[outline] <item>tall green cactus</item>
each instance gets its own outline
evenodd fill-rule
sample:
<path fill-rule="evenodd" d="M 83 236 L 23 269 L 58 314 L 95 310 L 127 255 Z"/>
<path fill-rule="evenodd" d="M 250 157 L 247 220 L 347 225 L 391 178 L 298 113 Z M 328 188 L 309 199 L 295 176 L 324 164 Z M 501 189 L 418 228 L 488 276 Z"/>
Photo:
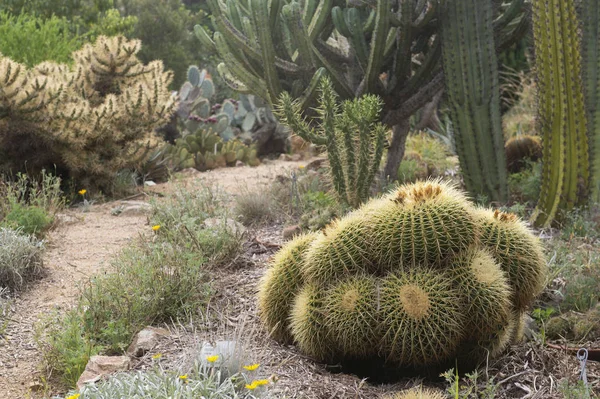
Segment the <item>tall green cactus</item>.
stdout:
<path fill-rule="evenodd" d="M 560 219 L 564 213 L 585 200 L 589 181 L 588 141 L 586 133 L 586 115 L 584 105 L 583 86 L 581 76 L 581 58 L 577 19 L 574 2 L 559 0 L 532 0 L 537 81 L 538 85 L 538 122 L 543 144 L 541 194 L 532 220 L 536 226 L 547 226 L 555 219 Z"/>
<path fill-rule="evenodd" d="M 455 137 L 456 147 L 466 188 L 472 194 L 483 195 L 490 199 L 504 202 L 508 198 L 506 163 L 500 110 L 499 75 L 494 37 L 493 10 L 492 0 L 443 0 L 442 27 L 442 50 L 447 95 L 451 111 L 451 118 L 455 128 Z"/>
<path fill-rule="evenodd" d="M 581 8 L 582 34 L 583 78 L 584 82 L 585 102 L 587 113 L 589 142 L 591 158 L 591 199 L 600 204 L 600 3 L 596 0 L 582 0 Z"/>
<path fill-rule="evenodd" d="M 343 103 L 340 110 L 332 83 L 328 78 L 323 78 L 320 86 L 320 105 L 317 111 L 321 119 L 319 129 L 315 129 L 305 121 L 302 116 L 301 102 L 293 100 L 288 93 L 283 93 L 281 103 L 278 109 L 278 113 L 283 123 L 287 124 L 300 136 L 309 142 L 324 142 L 326 146 L 332 174 L 333 185 L 341 200 L 356 208 L 369 197 L 369 189 L 380 164 L 384 145 L 385 128 L 378 120 L 382 105 L 377 96 L 369 95 Z"/>
<path fill-rule="evenodd" d="M 342 99 L 358 98 L 365 94 L 378 94 L 385 104 L 379 119 L 393 130 L 384 176 L 396 180 L 398 167 L 404 152 L 404 144 L 409 128 L 408 119 L 443 88 L 443 73 L 440 66 L 439 13 L 439 0 L 367 0 L 363 2 L 348 2 L 341 0 L 208 0 L 216 33 L 212 37 L 200 26 L 195 27 L 196 35 L 207 51 L 217 51 L 223 61 L 218 70 L 231 87 L 243 93 L 252 93 L 272 103 L 278 100 L 280 93 L 286 92 L 300 101 L 302 111 L 309 113 L 317 92 L 317 83 L 322 74 L 327 74 Z M 514 6 L 504 7 L 496 1 L 498 27 L 493 30 L 501 45 L 509 44 L 523 35 L 527 20 L 523 15 L 523 0 L 513 0 Z"/>

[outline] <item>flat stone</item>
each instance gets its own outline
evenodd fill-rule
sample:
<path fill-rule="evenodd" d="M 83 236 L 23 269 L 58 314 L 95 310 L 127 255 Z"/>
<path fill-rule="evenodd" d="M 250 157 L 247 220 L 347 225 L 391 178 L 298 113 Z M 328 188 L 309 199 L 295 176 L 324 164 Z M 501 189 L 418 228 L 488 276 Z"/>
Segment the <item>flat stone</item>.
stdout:
<path fill-rule="evenodd" d="M 153 181 L 149 180 L 148 181 L 144 181 L 144 186 L 149 186 L 149 187 L 158 185 Z"/>
<path fill-rule="evenodd" d="M 239 160 L 237 160 L 235 166 L 237 167 L 241 167 L 245 166 L 245 163 L 243 161 Z"/>
<path fill-rule="evenodd" d="M 81 389 L 85 384 L 99 381 L 103 377 L 114 373 L 126 371 L 131 367 L 131 359 L 127 356 L 92 356 L 88 362 L 84 371 L 77 382 L 77 388 Z"/>
<path fill-rule="evenodd" d="M 288 161 L 286 162 L 292 161 L 292 157 L 288 154 L 282 154 L 279 156 L 279 160 L 282 161 Z"/>
<path fill-rule="evenodd" d="M 119 206 L 110 210 L 113 215 L 127 216 L 130 215 L 143 215 L 147 213 L 151 210 L 151 206 L 149 203 L 141 201 L 121 201 Z"/>
<path fill-rule="evenodd" d="M 131 356 L 138 357 L 142 356 L 154 348 L 162 338 L 170 335 L 169 331 L 165 329 L 148 326 L 136 334 L 136 336 L 127 350 L 127 354 Z"/>
<path fill-rule="evenodd" d="M 291 160 L 295 162 L 297 162 L 301 160 L 302 159 L 302 155 L 300 154 L 294 154 L 291 156 Z"/>

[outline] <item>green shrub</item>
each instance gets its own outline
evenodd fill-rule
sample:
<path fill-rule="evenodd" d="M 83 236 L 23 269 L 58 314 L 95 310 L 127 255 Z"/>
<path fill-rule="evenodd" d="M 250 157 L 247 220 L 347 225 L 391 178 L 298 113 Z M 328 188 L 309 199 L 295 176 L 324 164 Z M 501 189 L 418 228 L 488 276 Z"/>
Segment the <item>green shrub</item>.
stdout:
<path fill-rule="evenodd" d="M 53 221 L 52 217 L 42 208 L 35 206 L 23 206 L 19 204 L 15 204 L 0 223 L 6 227 L 14 229 L 20 229 L 23 233 L 32 235 L 41 236 L 49 228 Z"/>
<path fill-rule="evenodd" d="M 541 182 L 541 163 L 537 162 L 535 163 L 529 162 L 530 166 L 517 173 L 510 174 L 508 178 L 509 191 L 511 196 L 511 200 L 515 202 L 525 203 L 531 205 L 535 205 L 539 197 Z"/>
<path fill-rule="evenodd" d="M 456 162 L 450 156 L 450 152 L 448 148 L 442 141 L 431 136 L 421 132 L 409 135 L 407 139 L 404 158 L 400 165 L 398 172 L 398 176 L 404 182 L 413 182 L 431 177 L 437 177 L 444 176 L 448 170 L 456 166 Z"/>
<path fill-rule="evenodd" d="M 38 275 L 41 270 L 42 264 L 42 254 L 44 247 L 44 243 L 32 236 L 24 235 L 17 231 L 0 227 L 0 288 L 7 287 L 12 290 L 20 288 L 24 282 Z"/>
<path fill-rule="evenodd" d="M 102 347 L 95 343 L 86 332 L 82 316 L 81 305 L 63 315 L 53 314 L 42 320 L 36 327 L 35 335 L 42 352 L 45 364 L 50 365 L 53 372 L 57 373 L 61 382 L 68 387 L 74 387 L 77 381 L 88 363 L 90 357 L 100 353 Z"/>
<path fill-rule="evenodd" d="M 66 19 L 53 16 L 45 20 L 28 14 L 21 14 L 17 16 L 4 12 L 0 12 L 0 54 L 31 67 L 45 61 L 53 61 L 63 63 L 72 63 L 71 54 L 83 45 L 84 38 L 71 32 L 71 25 Z"/>

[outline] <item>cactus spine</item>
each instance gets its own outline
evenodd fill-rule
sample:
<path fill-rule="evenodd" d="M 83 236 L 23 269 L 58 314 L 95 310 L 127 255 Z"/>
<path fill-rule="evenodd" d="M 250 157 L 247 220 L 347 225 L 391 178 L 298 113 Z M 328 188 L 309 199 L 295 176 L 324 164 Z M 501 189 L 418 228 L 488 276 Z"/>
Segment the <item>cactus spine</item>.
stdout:
<path fill-rule="evenodd" d="M 595 0 L 583 0 L 581 6 L 582 34 L 583 76 L 584 82 L 585 102 L 587 113 L 588 131 L 591 160 L 591 200 L 600 203 L 600 3 Z"/>
<path fill-rule="evenodd" d="M 508 196 L 506 167 L 500 110 L 499 76 L 494 37 L 492 0 L 444 0 L 442 18 L 442 43 L 443 65 L 448 99 L 451 110 L 451 118 L 455 128 L 456 147 L 466 188 L 472 194 L 485 195 L 488 199 L 505 202 Z"/>
<path fill-rule="evenodd" d="M 581 73 L 581 59 L 577 20 L 574 2 L 557 0 L 532 0 L 538 91 L 538 122 L 543 144 L 543 157 L 541 194 L 532 220 L 536 226 L 549 226 L 555 218 L 560 219 L 565 212 L 582 203 L 587 193 L 589 178 L 588 141 L 586 133 L 586 115 L 584 107 L 583 88 Z"/>
<path fill-rule="evenodd" d="M 334 188 L 341 199 L 353 207 L 357 207 L 369 197 L 369 191 L 382 157 L 385 137 L 385 128 L 378 120 L 382 104 L 376 96 L 370 95 L 351 101 L 344 102 L 341 107 L 337 104 L 338 97 L 333 88 L 331 80 L 325 77 L 321 81 L 320 106 L 317 111 L 321 119 L 321 123 L 317 131 L 305 121 L 301 113 L 301 105 L 299 101 L 293 101 L 289 94 L 283 93 L 278 112 L 283 122 L 288 125 L 299 135 L 306 140 L 317 143 L 325 143 L 331 168 Z"/>

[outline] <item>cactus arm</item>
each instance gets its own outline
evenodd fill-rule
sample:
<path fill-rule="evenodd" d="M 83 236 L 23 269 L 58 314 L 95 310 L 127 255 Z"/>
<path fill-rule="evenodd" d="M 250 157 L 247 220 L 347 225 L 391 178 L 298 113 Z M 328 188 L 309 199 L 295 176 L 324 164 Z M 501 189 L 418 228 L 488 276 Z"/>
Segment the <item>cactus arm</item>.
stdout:
<path fill-rule="evenodd" d="M 321 67 L 316 71 L 311 80 L 308 86 L 299 98 L 300 109 L 304 110 L 308 108 L 315 98 L 318 91 L 318 88 L 323 77 L 326 76 L 326 72 L 325 68 Z"/>
<path fill-rule="evenodd" d="M 338 108 L 336 100 L 337 96 L 332 86 L 331 82 L 328 78 L 324 78 L 321 83 L 320 107 L 316 109 L 321 118 L 321 128 L 325 135 L 327 142 L 326 147 L 331 168 L 333 184 L 334 188 L 341 198 L 348 202 L 346 188 L 346 184 L 344 179 L 343 170 L 337 143 L 337 131 L 335 122 L 335 118 Z"/>
<path fill-rule="evenodd" d="M 213 53 L 217 53 L 216 47 L 214 42 L 210 36 L 203 27 L 199 25 L 194 25 L 194 32 L 197 39 L 199 40 L 201 44 L 208 52 Z"/>
<path fill-rule="evenodd" d="M 290 30 L 292 41 L 295 43 L 301 63 L 304 65 L 310 66 L 314 65 L 314 58 L 311 44 L 305 27 L 302 21 L 301 9 L 299 3 L 294 2 L 284 6 L 282 11 L 285 20 Z M 297 58 L 295 61 L 298 62 Z"/>
<path fill-rule="evenodd" d="M 329 76 L 332 80 L 335 87 L 340 96 L 344 99 L 353 98 L 354 94 L 352 90 L 348 85 L 345 78 L 338 71 L 338 69 L 333 66 L 326 57 L 324 57 L 320 52 L 316 51 L 314 53 L 318 59 L 321 65 L 327 69 Z"/>
<path fill-rule="evenodd" d="M 320 1 L 316 0 L 304 0 L 304 8 L 302 13 L 304 20 L 304 24 L 309 25 L 313 16 L 314 15 Z"/>
<path fill-rule="evenodd" d="M 283 0 L 269 0 L 268 3 L 269 22 L 270 32 L 276 32 L 278 27 L 281 11 L 284 4 Z"/>
<path fill-rule="evenodd" d="M 231 23 L 236 29 L 241 30 L 243 29 L 242 25 L 242 21 L 239 10 L 237 6 L 237 2 L 234 0 L 227 0 L 226 5 L 226 12 L 227 16 Z"/>
<path fill-rule="evenodd" d="M 368 182 L 372 182 L 375 176 L 380 169 L 380 164 L 384 149 L 386 134 L 387 130 L 385 126 L 380 123 L 377 123 L 374 133 L 376 139 L 374 153 L 374 157 L 372 161 L 371 167 L 367 179 Z M 366 186 L 366 190 L 367 190 L 364 194 L 363 198 L 369 198 L 369 192 L 368 192 L 370 184 Z"/>
<path fill-rule="evenodd" d="M 336 6 L 332 8 L 332 18 L 335 27 L 338 32 L 342 35 L 349 38 L 352 34 L 346 22 L 342 7 Z"/>
<path fill-rule="evenodd" d="M 395 60 L 395 69 L 393 78 L 394 78 L 397 84 L 403 82 L 406 77 L 410 75 L 410 68 L 412 60 L 410 57 L 406 57 L 406 54 L 410 53 L 410 47 L 413 41 L 412 32 L 412 21 L 414 5 L 414 0 L 407 0 L 402 2 L 401 7 L 401 24 L 399 28 L 397 50 Z"/>
<path fill-rule="evenodd" d="M 323 30 L 329 18 L 333 5 L 333 0 L 321 0 L 318 5 L 308 27 L 309 36 L 311 41 L 314 43 L 317 39 L 319 35 Z"/>
<path fill-rule="evenodd" d="M 355 147 L 356 143 L 354 139 L 356 133 L 353 128 L 349 115 L 352 113 L 350 109 L 351 107 L 351 103 L 347 101 L 342 105 L 343 111 L 339 124 L 339 129 L 343 135 L 345 148 L 345 156 L 347 183 L 347 195 L 351 202 L 356 200 L 353 195 L 357 193 L 357 184 L 358 180 L 356 174 L 356 162 Z"/>
<path fill-rule="evenodd" d="M 383 63 L 386 44 L 387 34 L 389 30 L 389 19 L 388 15 L 391 7 L 390 0 L 379 0 L 377 3 L 377 16 L 373 33 L 371 40 L 371 45 L 365 79 L 366 79 L 366 92 L 375 92 L 381 69 L 381 64 Z"/>
<path fill-rule="evenodd" d="M 585 96 L 585 101 L 587 113 L 591 166 L 591 200 L 600 204 L 600 2 L 593 0 L 583 0 L 581 8 L 582 32 L 582 39 L 583 73 Z"/>
<path fill-rule="evenodd" d="M 512 0 L 505 11 L 494 21 L 494 29 L 497 33 L 503 29 L 521 13 L 524 5 L 524 0 Z"/>
<path fill-rule="evenodd" d="M 439 37 L 436 37 L 431 47 L 425 57 L 420 68 L 411 76 L 406 84 L 404 91 L 412 94 L 418 87 L 422 87 L 426 79 L 430 78 L 434 70 L 439 67 L 439 60 L 442 50 Z"/>
<path fill-rule="evenodd" d="M 374 106 L 378 108 L 378 103 L 375 97 L 366 95 L 353 104 L 350 108 L 350 118 L 358 129 L 359 147 L 359 154 L 358 171 L 356 191 L 359 196 L 354 206 L 357 206 L 361 198 L 369 190 L 367 177 L 370 171 L 369 159 L 371 154 L 370 144 L 372 140 L 372 126 L 374 122 L 373 117 L 377 118 L 379 113 L 379 109 L 373 110 Z M 357 118 L 358 114 L 362 116 L 360 119 Z M 358 110 L 362 107 L 362 113 Z"/>
<path fill-rule="evenodd" d="M 375 23 L 377 18 L 377 14 L 375 10 L 371 10 L 363 27 L 363 31 L 368 34 L 372 32 L 375 27 Z M 386 10 L 386 13 L 390 11 Z M 389 22 L 389 18 L 388 16 L 388 20 Z"/>
<path fill-rule="evenodd" d="M 241 64 L 235 57 L 223 36 L 220 32 L 215 32 L 214 36 L 218 52 L 228 67 L 229 71 L 239 79 L 244 85 L 257 93 L 261 97 L 268 100 L 269 96 L 264 80 L 249 71 L 246 66 Z"/>
<path fill-rule="evenodd" d="M 454 124 L 456 130 L 455 137 L 465 183 L 470 192 L 485 195 L 489 200 L 505 202 L 507 198 L 507 181 L 504 151 L 498 82 L 498 74 L 492 23 L 493 10 L 491 0 L 445 0 L 441 17 L 442 23 L 443 64 L 446 77 L 446 86 Z"/>
<path fill-rule="evenodd" d="M 355 8 L 346 9 L 345 17 L 348 28 L 351 34 L 349 38 L 352 44 L 352 47 L 359 62 L 364 69 L 368 65 L 369 52 L 368 45 L 364 33 L 359 10 Z"/>
<path fill-rule="evenodd" d="M 237 92 L 244 94 L 251 94 L 251 90 L 242 82 L 235 77 L 230 71 L 225 63 L 221 63 L 217 66 L 217 70 L 227 85 Z"/>
<path fill-rule="evenodd" d="M 418 31 L 426 27 L 433 19 L 437 14 L 437 8 L 438 2 L 427 2 L 424 6 L 422 13 L 417 17 L 413 24 L 413 29 Z"/>
<path fill-rule="evenodd" d="M 270 96 L 265 98 L 272 98 L 275 100 L 281 94 L 281 88 L 279 79 L 276 68 L 274 64 L 275 58 L 273 42 L 273 38 L 269 29 L 269 3 L 263 0 L 251 0 L 251 6 L 253 14 L 253 20 L 256 27 L 260 46 L 265 79 Z"/>
<path fill-rule="evenodd" d="M 327 138 L 316 133 L 314 129 L 309 126 L 305 119 L 300 116 L 302 110 L 298 101 L 293 100 L 287 92 L 283 92 L 280 97 L 280 100 L 276 106 L 276 113 L 283 123 L 289 126 L 293 131 L 296 134 L 305 140 L 313 143 L 317 145 L 327 145 Z"/>
<path fill-rule="evenodd" d="M 588 176 L 588 148 L 582 82 L 580 72 L 580 51 L 577 33 L 577 26 L 574 6 L 572 2 L 552 1 L 548 2 L 536 0 L 532 2 L 534 10 L 533 15 L 539 101 L 538 112 L 538 121 L 543 143 L 542 164 L 542 181 L 540 198 L 531 219 L 535 225 L 547 227 L 556 219 L 563 217 L 564 213 L 580 202 L 581 196 L 587 190 Z"/>

